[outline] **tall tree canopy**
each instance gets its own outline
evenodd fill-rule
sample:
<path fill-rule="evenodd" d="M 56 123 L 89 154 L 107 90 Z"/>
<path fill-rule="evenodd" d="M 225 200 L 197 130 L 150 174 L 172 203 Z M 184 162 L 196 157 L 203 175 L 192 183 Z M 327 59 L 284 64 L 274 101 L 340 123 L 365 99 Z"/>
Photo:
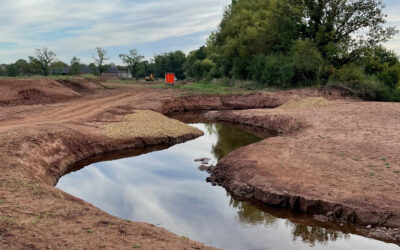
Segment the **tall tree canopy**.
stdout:
<path fill-rule="evenodd" d="M 35 52 L 35 56 L 33 57 L 29 57 L 29 59 L 32 64 L 36 64 L 38 68 L 40 68 L 42 74 L 46 76 L 49 74 L 50 68 L 50 64 L 55 60 L 56 54 L 47 48 L 43 48 L 41 49 L 36 49 Z"/>
<path fill-rule="evenodd" d="M 133 49 L 129 51 L 129 54 L 120 54 L 119 56 L 123 62 L 127 65 L 129 72 L 133 75 L 131 76 L 135 76 L 139 77 L 139 75 L 141 76 L 143 72 L 139 72 L 139 66 L 142 61 L 144 58 L 144 56 L 140 55 L 136 49 Z"/>
<path fill-rule="evenodd" d="M 226 9 L 218 30 L 210 36 L 207 46 L 210 53 L 217 53 L 218 57 L 214 61 L 221 70 L 222 75 L 243 79 L 252 78 L 249 69 L 252 65 L 255 56 L 263 55 L 268 56 L 280 53 L 289 54 L 297 40 L 306 40 L 310 46 L 317 48 L 326 63 L 336 66 L 350 61 L 352 57 L 352 52 L 367 47 L 373 47 L 391 38 L 397 31 L 392 27 L 385 27 L 386 17 L 383 11 L 384 6 L 381 0 L 234 0 Z"/>

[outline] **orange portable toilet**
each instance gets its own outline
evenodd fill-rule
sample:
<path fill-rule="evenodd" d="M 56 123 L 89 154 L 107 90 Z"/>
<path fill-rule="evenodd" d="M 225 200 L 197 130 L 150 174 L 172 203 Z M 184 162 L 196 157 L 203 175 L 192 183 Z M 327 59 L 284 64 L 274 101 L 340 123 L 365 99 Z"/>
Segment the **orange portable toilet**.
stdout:
<path fill-rule="evenodd" d="M 165 81 L 167 85 L 174 85 L 175 83 L 175 74 L 173 73 L 166 73 L 165 77 Z"/>

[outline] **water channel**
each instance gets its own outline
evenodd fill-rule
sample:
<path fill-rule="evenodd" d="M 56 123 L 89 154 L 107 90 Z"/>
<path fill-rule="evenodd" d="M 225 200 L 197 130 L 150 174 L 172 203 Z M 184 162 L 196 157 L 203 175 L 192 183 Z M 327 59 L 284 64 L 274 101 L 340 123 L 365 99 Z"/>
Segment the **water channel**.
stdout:
<path fill-rule="evenodd" d="M 200 163 L 193 160 L 200 158 L 209 158 L 211 166 L 227 154 L 238 148 L 261 140 L 261 138 L 231 125 L 220 123 L 197 123 L 192 125 L 204 131 L 205 135 L 197 139 L 173 146 L 167 149 L 156 148 L 133 152 L 123 155 L 109 157 L 108 159 L 127 157 L 122 159 L 99 162 L 70 173 L 61 178 L 57 187 L 96 206 L 112 215 L 125 219 L 150 223 L 166 229 L 178 235 L 185 236 L 211 246 L 227 249 L 269 249 L 273 250 L 300 249 L 344 249 L 355 250 L 400 249 L 397 245 L 387 243 L 354 234 L 354 229 L 344 226 L 323 224 L 312 220 L 309 216 L 276 209 L 267 208 L 236 200 L 223 188 L 213 186 L 205 181 L 209 174 L 199 170 Z"/>

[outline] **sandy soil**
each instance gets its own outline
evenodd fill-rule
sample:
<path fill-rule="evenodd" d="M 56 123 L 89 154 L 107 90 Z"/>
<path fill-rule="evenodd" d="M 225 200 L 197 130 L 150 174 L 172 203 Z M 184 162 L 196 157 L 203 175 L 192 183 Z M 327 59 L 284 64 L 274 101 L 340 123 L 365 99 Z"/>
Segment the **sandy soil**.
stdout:
<path fill-rule="evenodd" d="M 259 143 L 242 148 L 232 153 L 219 162 L 209 181 L 222 185 L 239 197 L 259 200 L 266 204 L 316 214 L 318 218 L 381 228 L 370 233 L 383 238 L 400 241 L 400 156 L 398 152 L 400 144 L 400 103 L 377 103 L 336 101 L 314 106 L 288 105 L 287 107 L 269 110 L 263 109 L 249 111 L 223 111 L 211 112 L 207 115 L 221 120 L 263 127 L 280 136 L 267 139 Z M 382 233 L 382 228 L 391 228 Z"/>
<path fill-rule="evenodd" d="M 157 145 L 165 147 L 194 138 L 199 135 L 192 133 L 170 136 L 144 137 L 136 136 L 128 138 L 113 139 L 105 135 L 104 129 L 107 125 L 126 121 L 125 116 L 140 110 L 153 110 L 164 114 L 176 111 L 203 110 L 221 110 L 259 108 L 259 110 L 229 111 L 218 113 L 218 118 L 249 125 L 262 127 L 284 136 L 272 138 L 239 150 L 240 160 L 231 155 L 222 161 L 214 175 L 215 181 L 226 186 L 237 195 L 253 197 L 268 202 L 252 193 L 263 194 L 267 187 L 288 194 L 292 192 L 311 199 L 324 199 L 353 208 L 364 207 L 366 211 L 377 210 L 379 215 L 384 211 L 391 211 L 393 224 L 398 214 L 399 180 L 397 172 L 399 161 L 396 151 L 400 139 L 397 134 L 399 113 L 397 104 L 360 103 L 339 101 L 325 107 L 300 110 L 286 109 L 262 109 L 279 107 L 294 97 L 323 96 L 331 100 L 343 98 L 335 90 L 304 90 L 269 93 L 259 93 L 237 96 L 182 96 L 181 92 L 170 89 L 153 89 L 138 87 L 107 90 L 98 87 L 81 90 L 69 84 L 50 81 L 41 83 L 57 85 L 56 94 L 46 92 L 46 98 L 30 96 L 27 102 L 4 97 L 4 105 L 0 107 L 0 248 L 25 249 L 65 248 L 70 249 L 130 249 L 134 248 L 149 249 L 208 249 L 203 245 L 148 224 L 125 221 L 109 215 L 83 201 L 69 195 L 54 187 L 60 177 L 74 169 L 74 164 L 83 162 L 87 159 L 109 152 L 142 148 L 146 146 Z M 41 88 L 34 80 L 31 84 L 17 82 L 18 91 Z M 235 188 L 236 184 L 257 187 L 258 192 L 248 192 L 244 195 Z M 16 92 L 0 81 L 0 91 Z M 61 99 L 58 93 L 76 93 Z M 35 105 L 16 105 L 20 103 L 40 103 Z M 388 162 L 391 169 L 381 167 Z M 306 212 L 314 212 L 308 204 Z M 374 165 L 374 170 L 369 170 L 369 164 Z"/>
<path fill-rule="evenodd" d="M 155 145 L 166 146 L 192 139 L 199 135 L 193 131 L 188 133 L 167 135 L 160 133 L 156 136 L 113 139 L 105 135 L 105 127 L 110 124 L 124 122 L 125 116 L 139 110 L 154 110 L 163 113 L 195 109 L 223 109 L 249 107 L 243 98 L 252 99 L 255 107 L 262 108 L 270 105 L 271 94 L 267 93 L 239 98 L 211 96 L 189 98 L 174 90 L 159 90 L 137 87 L 111 90 L 93 89 L 91 94 L 75 91 L 63 84 L 50 80 L 31 81 L 23 80 L 15 80 L 11 83 L 19 90 L 34 89 L 46 91 L 46 99 L 41 96 L 31 96 L 28 103 L 42 103 L 35 105 L 19 105 L 13 96 L 4 94 L 5 105 L 0 106 L 0 248 L 25 249 L 63 248 L 86 249 L 130 249 L 135 246 L 144 249 L 208 249 L 204 245 L 173 234 L 152 225 L 125 221 L 111 216 L 88 204 L 61 191 L 54 187 L 59 178 L 74 168 L 74 163 L 109 152 L 140 148 Z M 0 83 L 0 93 L 10 93 L 15 92 L 6 80 Z M 274 98 L 273 106 L 278 106 L 285 102 L 285 98 Z M 67 87 L 66 93 L 78 93 L 66 98 L 58 98 Z M 55 95 L 42 86 L 53 85 Z M 46 104 L 47 101 L 60 103 Z"/>

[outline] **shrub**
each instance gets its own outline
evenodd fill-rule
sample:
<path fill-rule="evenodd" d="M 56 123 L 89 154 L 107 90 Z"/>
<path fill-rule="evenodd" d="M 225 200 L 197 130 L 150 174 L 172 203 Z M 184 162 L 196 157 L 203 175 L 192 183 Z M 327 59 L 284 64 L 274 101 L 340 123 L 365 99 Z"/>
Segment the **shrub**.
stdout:
<path fill-rule="evenodd" d="M 285 88 L 290 87 L 295 74 L 293 66 L 287 56 L 283 54 L 279 53 L 280 54 L 273 54 L 265 57 L 265 62 L 264 69 L 261 76 L 261 81 L 266 83 L 271 86 L 277 86 L 275 87 Z"/>
<path fill-rule="evenodd" d="M 311 85 L 317 82 L 324 62 L 321 54 L 314 44 L 308 40 L 298 40 L 292 45 L 290 53 L 290 57 L 292 58 L 292 63 L 294 74 L 294 78 L 291 80 L 293 84 L 298 85 Z"/>
<path fill-rule="evenodd" d="M 291 48 L 289 53 L 275 53 L 267 55 L 257 55 L 253 57 L 247 69 L 249 72 L 249 78 L 273 86 L 284 88 L 298 86 L 309 86 L 316 83 L 319 79 L 323 63 L 323 60 L 321 55 L 317 48 L 308 40 L 300 40 L 295 42 Z"/>
<path fill-rule="evenodd" d="M 361 69 L 360 67 L 354 64 L 344 65 L 341 69 L 339 69 L 336 75 L 336 78 L 345 85 L 353 89 L 358 89 L 361 84 L 366 81 L 367 77 Z"/>
<path fill-rule="evenodd" d="M 399 85 L 400 81 L 400 65 L 397 64 L 390 67 L 388 67 L 379 75 L 379 79 L 387 86 L 392 89 L 394 89 Z"/>
<path fill-rule="evenodd" d="M 344 65 L 340 70 L 337 71 L 336 77 L 336 81 L 341 82 L 344 86 L 348 88 L 352 94 L 361 98 L 365 100 L 374 101 L 389 101 L 393 99 L 393 94 L 390 88 L 381 82 L 376 79 L 372 76 L 368 76 L 364 73 L 360 67 L 354 64 Z"/>

